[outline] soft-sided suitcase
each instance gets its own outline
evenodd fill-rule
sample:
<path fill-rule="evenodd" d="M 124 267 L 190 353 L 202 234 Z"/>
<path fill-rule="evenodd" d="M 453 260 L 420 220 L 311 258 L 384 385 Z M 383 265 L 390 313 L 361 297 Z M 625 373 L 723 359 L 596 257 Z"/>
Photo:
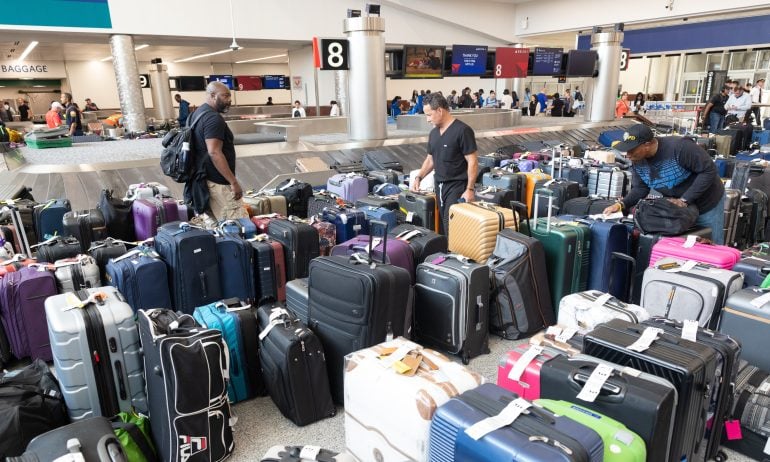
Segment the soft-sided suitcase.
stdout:
<path fill-rule="evenodd" d="M 497 385 L 515 393 L 521 397 L 530 401 L 540 398 L 540 373 L 544 363 L 561 354 L 558 350 L 541 345 L 533 345 L 522 343 L 505 353 L 498 363 L 497 376 Z"/>
<path fill-rule="evenodd" d="M 37 244 L 37 253 L 36 257 L 39 262 L 44 262 L 53 263 L 58 260 L 75 257 L 80 253 L 81 249 L 79 241 L 73 237 L 64 237 L 58 236 Z"/>
<path fill-rule="evenodd" d="M 611 295 L 600 291 L 591 290 L 567 295 L 560 300 L 558 312 L 558 321 L 559 326 L 576 328 L 580 334 L 584 334 L 592 330 L 599 324 L 614 319 L 622 319 L 634 323 L 639 323 L 649 318 L 650 314 L 643 308 L 637 305 L 624 303 Z"/>
<path fill-rule="evenodd" d="M 87 250 L 88 254 L 93 257 L 99 267 L 102 283 L 105 285 L 109 285 L 107 278 L 106 267 L 110 259 L 119 257 L 128 252 L 127 251 L 126 244 L 122 241 L 118 241 L 108 236 L 105 240 L 93 242 Z"/>
<path fill-rule="evenodd" d="M 234 449 L 232 426 L 234 422 L 227 397 L 226 380 L 228 372 L 227 352 L 220 331 L 201 328 L 191 316 L 164 309 L 152 309 L 138 312 L 137 321 L 144 359 L 144 373 L 147 380 L 147 391 L 152 434 L 159 458 L 165 461 L 198 460 L 205 461 L 221 461 L 228 457 Z"/>
<path fill-rule="evenodd" d="M 397 195 L 389 196 L 379 196 L 370 194 L 365 197 L 358 199 L 355 203 L 355 208 L 362 208 L 366 206 L 385 208 L 391 210 L 399 210 L 399 201 Z"/>
<path fill-rule="evenodd" d="M 402 172 L 403 168 L 399 161 L 389 152 L 376 150 L 378 151 L 368 151 L 363 154 L 363 166 L 368 170 L 394 170 Z"/>
<path fill-rule="evenodd" d="M 336 229 L 335 236 L 338 244 L 352 239 L 361 234 L 366 234 L 368 231 L 368 224 L 367 215 L 362 210 L 351 208 L 343 208 L 335 206 L 331 206 L 324 209 L 321 215 L 323 220 L 335 225 Z"/>
<path fill-rule="evenodd" d="M 569 200 L 563 204 L 560 214 L 579 216 L 584 216 L 602 214 L 605 208 L 614 204 L 618 201 L 612 200 L 588 196 L 590 197 L 584 197 L 574 198 Z"/>
<path fill-rule="evenodd" d="M 264 215 L 274 213 L 282 215 L 287 215 L 287 197 L 282 195 L 270 195 L 259 193 L 252 191 L 248 191 L 243 196 L 243 202 L 250 216 Z"/>
<path fill-rule="evenodd" d="M 34 219 L 36 235 L 40 241 L 48 239 L 56 235 L 65 235 L 65 230 L 63 222 L 64 215 L 71 210 L 70 200 L 64 199 L 53 199 L 46 202 L 35 205 L 34 212 Z"/>
<path fill-rule="evenodd" d="M 29 444 L 24 454 L 17 458 L 8 458 L 12 462 L 78 461 L 101 462 L 129 461 L 127 454 L 113 431 L 110 421 L 104 417 L 91 417 L 49 431 L 35 437 Z"/>
<path fill-rule="evenodd" d="M 254 253 L 255 297 L 259 305 L 266 302 L 286 300 L 286 271 L 285 267 L 286 263 L 284 253 L 284 246 L 279 241 L 271 239 L 266 235 L 262 234 L 249 241 L 253 248 Z"/>
<path fill-rule="evenodd" d="M 489 298 L 489 268 L 485 265 L 474 263 L 461 255 L 451 254 L 433 254 L 417 267 L 415 288 L 414 331 L 416 340 L 422 344 L 462 356 L 463 364 L 468 364 L 469 359 L 489 352 L 488 344 Z"/>
<path fill-rule="evenodd" d="M 377 223 L 385 223 L 375 221 L 371 226 L 371 233 L 375 236 L 372 240 L 373 249 L 371 251 L 375 259 L 380 259 L 384 257 L 385 261 L 389 264 L 403 268 L 409 272 L 411 282 L 414 283 L 415 277 L 415 260 L 412 248 L 408 243 L 402 240 L 397 240 L 390 239 L 389 244 L 386 249 L 382 241 L 382 233 L 387 231 L 387 227 L 383 224 L 380 229 L 377 229 Z M 339 244 L 332 249 L 331 255 L 336 256 L 350 256 L 358 252 L 363 252 L 365 253 L 369 251 L 370 235 L 360 235 L 350 240 Z"/>
<path fill-rule="evenodd" d="M 142 199 L 153 198 L 158 196 L 163 197 L 172 197 L 169 188 L 157 182 L 150 182 L 148 183 L 130 184 L 126 193 L 124 200 L 131 201 L 138 199 Z"/>
<path fill-rule="evenodd" d="M 100 199 L 97 208 L 102 212 L 107 230 L 108 235 L 117 239 L 131 242 L 136 240 L 133 219 L 133 214 L 131 208 L 131 202 L 125 200 L 114 196 L 113 190 L 105 190 L 101 191 Z"/>
<path fill-rule="evenodd" d="M 273 446 L 264 454 L 260 460 L 262 462 L 284 462 L 288 460 L 296 462 L 312 462 L 316 461 L 337 462 L 356 462 L 356 459 L 348 453 L 340 453 L 315 446 Z"/>
<path fill-rule="evenodd" d="M 532 405 L 515 394 L 492 384 L 485 384 L 451 399 L 437 410 L 431 424 L 429 448 L 429 460 L 433 462 L 468 461 L 488 462 L 507 460 L 536 461 L 603 461 L 604 445 L 599 435 L 588 427 L 565 417 L 556 415 L 542 408 Z M 474 425 L 491 418 L 491 425 Z M 508 417 L 496 417 L 506 408 Z M 492 424 L 502 420 L 508 425 L 501 426 Z"/>
<path fill-rule="evenodd" d="M 255 290 L 254 259 L 252 245 L 247 241 L 238 236 L 225 234 L 219 234 L 215 236 L 216 242 L 221 293 L 223 299 L 235 298 L 250 303 L 254 301 L 256 295 Z"/>
<path fill-rule="evenodd" d="M 668 258 L 659 259 L 651 268 L 645 271 L 642 287 L 640 303 L 650 314 L 680 321 L 690 320 L 698 322 L 699 326 L 712 329 L 716 328 L 721 311 L 729 296 L 743 287 L 744 275 L 740 273 L 690 261 Z"/>
<path fill-rule="evenodd" d="M 451 205 L 449 212 L 449 224 L 448 247 L 450 252 L 465 256 L 479 263 L 484 264 L 494 250 L 497 235 L 502 229 L 514 227 L 514 212 L 510 208 L 497 206 L 493 204 L 482 202 L 474 202 L 472 203 L 462 203 Z"/>
<path fill-rule="evenodd" d="M 218 263 L 217 247 L 215 237 L 209 232 L 192 227 L 186 223 L 174 222 L 161 226 L 155 241 L 155 249 L 168 265 L 168 278 L 171 297 L 174 308 L 185 313 L 192 313 L 195 307 L 205 305 L 222 299 Z"/>
<path fill-rule="evenodd" d="M 399 336 L 408 334 L 411 328 L 413 294 L 409 272 L 402 268 L 384 263 L 384 257 L 387 253 L 387 237 L 383 241 L 383 261 L 374 263 L 371 253 L 367 257 L 357 254 L 350 257 L 334 256 L 316 258 L 310 262 L 308 282 L 309 298 L 308 312 L 306 318 L 307 324 L 319 337 L 326 353 L 333 399 L 338 403 L 343 403 L 343 356 L 359 349 L 368 347 L 384 341 L 387 335 Z"/>
<path fill-rule="evenodd" d="M 80 255 L 76 257 L 59 260 L 54 263 L 53 268 L 59 290 L 61 293 L 68 292 L 73 292 L 84 289 L 99 287 L 101 284 L 101 273 L 95 260 L 90 255 Z"/>
<path fill-rule="evenodd" d="M 512 201 L 518 201 L 520 198 L 512 191 L 504 189 L 499 189 L 495 187 L 487 187 L 481 186 L 475 188 L 475 200 L 481 202 L 490 203 L 502 207 L 509 207 Z"/>
<path fill-rule="evenodd" d="M 618 141 L 622 141 L 626 129 L 613 129 L 601 132 L 598 138 L 599 143 L 606 147 L 612 147 L 613 143 Z"/>
<path fill-rule="evenodd" d="M 99 287 L 50 297 L 44 302 L 54 363 L 70 418 L 74 420 L 80 420 L 93 416 L 113 416 L 121 411 L 130 412 L 134 409 L 145 414 L 148 410 L 142 361 L 142 350 L 133 311 L 115 287 Z"/>
<path fill-rule="evenodd" d="M 282 215 L 292 215 L 301 218 L 307 218 L 307 207 L 308 201 L 313 195 L 313 190 L 310 184 L 291 178 L 279 183 L 276 187 L 274 195 L 285 197 L 286 209 Z M 271 204 L 271 213 L 281 213 L 281 210 L 275 210 L 274 204 Z"/>
<path fill-rule="evenodd" d="M 300 427 L 335 415 L 336 409 L 331 398 L 327 368 L 328 357 L 320 340 L 304 323 L 289 313 L 281 306 L 266 305 L 259 308 L 256 314 L 259 326 L 260 358 L 265 385 L 272 399 L 283 415 Z"/>
<path fill-rule="evenodd" d="M 255 223 L 250 220 L 250 218 L 239 218 L 232 220 L 225 220 L 221 222 L 218 229 L 222 233 L 241 237 L 245 239 L 251 239 L 257 235 L 257 228 Z"/>
<path fill-rule="evenodd" d="M 106 266 L 106 278 L 108 283 L 117 288 L 134 311 L 160 307 L 169 309 L 172 305 L 169 284 L 167 265 L 154 250 L 144 247 L 139 247 L 119 257 L 111 259 Z"/>
<path fill-rule="evenodd" d="M 408 243 L 411 248 L 414 259 L 414 267 L 423 262 L 427 256 L 437 253 L 446 253 L 448 250 L 448 241 L 446 237 L 426 228 L 408 223 L 404 223 L 394 228 L 389 228 L 389 238 L 401 240 Z"/>
<path fill-rule="evenodd" d="M 679 461 L 684 457 L 691 461 L 705 433 L 708 408 L 710 403 L 706 391 L 713 387 L 717 368 L 717 353 L 713 348 L 666 333 L 659 329 L 629 323 L 620 319 L 616 319 L 600 325 L 583 338 L 583 352 L 591 356 L 611 361 L 621 366 L 629 366 L 668 379 L 677 388 L 678 400 L 675 424 L 668 461 Z M 652 341 L 647 349 L 641 348 L 641 352 L 627 348 L 647 338 Z M 643 334 L 647 329 L 651 329 L 648 334 Z"/>
<path fill-rule="evenodd" d="M 268 226 L 268 235 L 283 245 L 284 249 L 286 282 L 298 278 L 307 277 L 309 263 L 320 254 L 318 231 L 309 224 L 289 219 L 273 219 Z"/>
<path fill-rule="evenodd" d="M 767 460 L 766 444 L 770 433 L 768 424 L 770 401 L 770 372 L 758 368 L 741 359 L 737 367 L 738 371 L 735 383 L 735 388 L 733 397 L 734 407 L 732 414 L 733 419 L 740 421 L 742 439 L 730 439 L 727 434 L 722 434 L 722 442 L 723 446 L 741 453 L 755 460 Z"/>
<path fill-rule="evenodd" d="M 770 357 L 767 353 L 767 340 L 770 336 L 770 290 L 753 287 L 737 291 L 728 298 L 722 312 L 719 324 L 719 332 L 726 334 L 735 339 L 742 345 L 741 358 L 766 371 L 770 371 Z"/>
<path fill-rule="evenodd" d="M 358 209 L 364 213 L 366 217 L 366 220 L 376 220 L 385 222 L 388 226 L 388 229 L 392 229 L 405 221 L 405 215 L 399 210 L 392 210 L 381 207 L 364 206 Z"/>
<path fill-rule="evenodd" d="M 362 461 L 375 461 L 428 460 L 428 442 L 431 418 L 436 409 L 458 394 L 476 387 L 484 382 L 484 378 L 439 353 L 402 338 L 397 339 L 352 353 L 345 358 L 345 432 L 346 450 Z M 380 357 L 389 363 L 402 362 L 410 365 L 408 370 L 398 371 L 392 367 L 383 368 Z M 436 379 L 440 373 L 442 377 L 441 382 Z"/>
<path fill-rule="evenodd" d="M 323 221 L 319 215 L 315 215 L 310 218 L 309 223 L 312 226 L 318 231 L 319 239 L 319 255 L 324 256 L 328 256 L 331 252 L 331 250 L 337 242 L 336 235 L 336 226 L 332 223 Z"/>
<path fill-rule="evenodd" d="M 169 199 L 149 198 L 147 199 L 139 199 L 133 202 L 132 207 L 133 218 L 136 238 L 141 241 L 151 238 L 157 234 L 159 227 L 167 223 L 179 221 L 187 221 L 187 216 L 180 217 L 177 200 Z"/>
<path fill-rule="evenodd" d="M 19 359 L 27 357 L 48 361 L 52 360 L 50 344 L 46 327 L 46 320 L 44 303 L 47 297 L 56 295 L 58 291 L 55 278 L 50 271 L 40 271 L 35 267 L 27 267 L 15 272 L 7 273 L 0 281 L 0 317 L 12 354 Z"/>
<path fill-rule="evenodd" d="M 319 215 L 328 207 L 346 207 L 351 206 L 349 202 L 344 200 L 337 195 L 324 190 L 316 193 L 308 199 L 307 212 L 308 218 Z"/>
<path fill-rule="evenodd" d="M 744 249 L 750 246 L 754 243 L 756 235 L 755 234 L 756 230 L 751 228 L 752 213 L 754 208 L 754 201 L 749 196 L 741 196 L 739 200 L 735 228 L 735 235 L 732 242 L 724 241 L 731 246 L 740 249 Z M 749 194 L 759 192 L 764 195 L 764 192 L 751 190 Z M 764 228 L 760 233 L 764 239 Z"/>
<path fill-rule="evenodd" d="M 727 269 L 732 269 L 741 257 L 741 252 L 733 248 L 708 242 L 703 242 L 699 239 L 692 239 L 681 237 L 665 237 L 657 242 L 653 247 L 650 259 L 651 268 L 660 258 L 667 257 L 671 257 L 688 260 L 693 260 L 720 268 Z"/>
<path fill-rule="evenodd" d="M 399 194 L 398 199 L 400 210 L 406 215 L 405 222 L 430 229 L 437 232 L 439 230 L 437 202 L 437 198 L 435 194 L 431 193 L 406 192 L 406 191 Z"/>
<path fill-rule="evenodd" d="M 339 174 L 331 176 L 327 182 L 327 190 L 331 193 L 338 195 L 345 201 L 354 202 L 359 199 L 368 195 L 369 191 L 369 184 L 367 178 L 363 176 L 355 174 Z"/>
<path fill-rule="evenodd" d="M 286 284 L 286 308 L 296 317 L 305 317 L 308 310 L 308 305 L 309 301 L 308 294 L 308 283 L 307 278 L 302 278 L 291 281 Z"/>

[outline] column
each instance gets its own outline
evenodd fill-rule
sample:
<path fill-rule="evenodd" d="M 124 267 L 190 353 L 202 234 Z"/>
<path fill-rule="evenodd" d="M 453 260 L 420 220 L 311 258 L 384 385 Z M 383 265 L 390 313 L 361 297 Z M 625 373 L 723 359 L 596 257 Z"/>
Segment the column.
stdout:
<path fill-rule="evenodd" d="M 668 64 L 667 75 L 664 94 L 664 101 L 676 101 L 677 86 L 680 73 L 680 62 L 683 60 L 678 56 L 667 56 Z"/>
<path fill-rule="evenodd" d="M 161 63 L 155 63 L 150 65 L 148 69 L 151 83 L 151 92 L 153 101 L 153 105 L 157 117 L 162 120 L 172 120 L 176 118 L 171 98 L 171 92 L 169 82 L 169 77 L 166 65 Z"/>
<path fill-rule="evenodd" d="M 133 37 L 128 35 L 111 35 L 110 42 L 114 70 L 116 78 L 119 99 L 125 127 L 128 132 L 139 132 L 146 131 L 145 106 L 139 79 L 139 72 L 134 50 L 134 44 Z"/>
<path fill-rule="evenodd" d="M 348 18 L 344 19 L 344 31 L 349 41 L 349 96 L 348 133 L 351 139 L 356 140 L 383 139 L 387 138 L 387 113 L 386 106 L 387 100 L 385 80 L 385 67 L 384 63 L 385 43 L 383 34 L 385 29 L 384 19 L 378 16 Z"/>
<path fill-rule="evenodd" d="M 621 46 L 624 35 L 621 24 L 620 27 L 616 26 L 615 30 L 603 32 L 597 28 L 591 37 L 592 49 L 598 53 L 598 77 L 594 80 L 590 98 L 590 104 L 587 110 L 587 121 L 597 122 L 614 120 L 614 111 L 617 98 L 617 90 L 619 81 Z"/>
<path fill-rule="evenodd" d="M 340 109 L 340 116 L 348 116 L 349 112 L 348 103 L 348 71 L 341 70 L 339 71 L 334 71 L 334 89 L 335 99 L 337 102 Z"/>

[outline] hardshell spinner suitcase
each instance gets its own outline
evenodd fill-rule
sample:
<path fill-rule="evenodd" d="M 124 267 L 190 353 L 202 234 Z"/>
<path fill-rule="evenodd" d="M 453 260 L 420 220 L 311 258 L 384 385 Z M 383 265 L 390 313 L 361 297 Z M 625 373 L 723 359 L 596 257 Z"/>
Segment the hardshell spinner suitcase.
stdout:
<path fill-rule="evenodd" d="M 407 242 L 411 247 L 414 258 L 414 267 L 423 262 L 427 256 L 437 253 L 446 253 L 448 250 L 448 241 L 446 237 L 426 228 L 409 223 L 405 223 L 393 228 L 389 228 L 388 234 L 390 239 L 397 239 Z"/>
<path fill-rule="evenodd" d="M 706 429 L 706 418 L 710 400 L 704 391 L 712 389 L 717 367 L 717 353 L 713 348 L 664 333 L 659 333 L 648 349 L 638 352 L 628 348 L 641 337 L 645 329 L 644 325 L 637 325 L 616 319 L 597 327 L 584 337 L 583 352 L 591 356 L 611 361 L 621 366 L 629 366 L 668 379 L 677 388 L 679 400 L 676 415 L 676 421 L 668 460 L 672 462 L 681 460 L 684 456 L 690 461 L 697 450 Z"/>
<path fill-rule="evenodd" d="M 107 230 L 104 217 L 99 209 L 92 209 L 88 210 L 67 212 L 63 217 L 63 223 L 66 235 L 71 235 L 76 237 L 81 244 L 81 251 L 84 253 L 88 252 L 92 242 L 101 240 L 107 238 Z"/>
<path fill-rule="evenodd" d="M 306 325 L 279 306 L 264 305 L 257 312 L 260 334 L 260 359 L 267 389 L 272 399 L 283 415 L 293 421 L 296 425 L 303 426 L 335 415 L 336 409 L 331 398 L 327 368 L 327 358 L 320 340 Z"/>
<path fill-rule="evenodd" d="M 79 460 L 92 462 L 129 461 L 128 456 L 114 432 L 110 421 L 104 417 L 90 417 L 49 431 L 39 435 L 32 439 L 23 455 L 7 459 L 12 462 L 75 461 Z"/>
<path fill-rule="evenodd" d="M 296 318 L 306 318 L 307 314 L 309 301 L 308 294 L 308 283 L 307 278 L 302 278 L 291 281 L 286 284 L 286 307 Z"/>
<path fill-rule="evenodd" d="M 484 382 L 484 378 L 439 353 L 402 338 L 397 339 L 352 353 L 345 358 L 345 433 L 346 449 L 360 460 L 402 461 L 407 460 L 428 461 L 428 443 L 431 419 L 436 409 L 458 394 L 476 387 Z M 386 361 L 394 361 L 396 350 L 403 361 L 412 361 L 413 366 L 405 373 L 396 372 L 393 368 L 383 369 L 379 357 L 384 357 Z M 440 373 L 442 380 L 436 380 Z"/>
<path fill-rule="evenodd" d="M 529 213 L 529 217 L 532 217 L 534 213 L 533 202 L 535 194 L 536 185 L 539 183 L 541 184 L 551 178 L 551 176 L 542 172 L 542 170 L 536 169 L 524 174 L 526 178 L 525 195 L 526 193 L 525 201 Z"/>
<path fill-rule="evenodd" d="M 43 203 L 37 204 L 34 209 L 34 216 L 35 230 L 39 241 L 45 240 L 57 235 L 65 235 L 63 220 L 64 215 L 71 210 L 70 200 L 65 199 L 53 199 Z"/>
<path fill-rule="evenodd" d="M 309 263 L 320 254 L 318 231 L 308 224 L 288 219 L 273 219 L 268 226 L 268 235 L 282 244 L 284 248 L 286 281 L 308 276 L 308 269 Z"/>
<path fill-rule="evenodd" d="M 448 247 L 450 252 L 465 256 L 483 265 L 494 250 L 497 235 L 502 229 L 514 227 L 514 213 L 511 209 L 484 202 L 474 202 L 472 203 L 462 203 L 451 205 L 449 213 L 449 226 Z"/>
<path fill-rule="evenodd" d="M 57 295 L 58 291 L 55 278 L 50 271 L 41 271 L 34 267 L 27 267 L 15 272 L 7 273 L 0 281 L 0 318 L 12 352 L 16 358 L 24 358 L 28 356 L 34 359 L 41 359 L 49 362 L 52 358 L 51 349 L 46 326 L 45 301 L 47 297 Z"/>
<path fill-rule="evenodd" d="M 658 259 L 665 257 L 672 257 L 681 259 L 692 260 L 712 265 L 718 268 L 731 269 L 741 259 L 741 254 L 739 250 L 725 246 L 702 242 L 687 243 L 687 240 L 683 237 L 667 237 L 660 240 L 653 246 L 650 258 L 650 266 L 653 266 Z"/>
<path fill-rule="evenodd" d="M 165 309 L 151 309 L 138 312 L 138 324 L 144 358 L 144 370 L 147 381 L 148 400 L 152 434 L 160 460 L 172 461 L 191 460 L 221 461 L 231 454 L 234 449 L 231 413 L 226 391 L 226 352 L 220 331 L 200 328 L 190 315 L 181 314 Z"/>
<path fill-rule="evenodd" d="M 553 202 L 540 202 L 537 216 L 546 216 L 549 214 L 547 208 L 551 203 L 552 215 L 561 215 L 564 203 L 571 199 L 577 198 L 581 196 L 580 186 L 577 182 L 561 179 L 553 179 L 545 181 L 540 187 L 549 190 L 553 193 Z"/>
<path fill-rule="evenodd" d="M 417 267 L 415 293 L 415 338 L 422 344 L 455 354 L 461 355 L 464 364 L 468 364 L 469 359 L 489 352 L 488 337 L 489 268 L 485 265 L 477 264 L 460 255 L 448 254 L 433 254 Z"/>
<path fill-rule="evenodd" d="M 437 199 L 435 194 L 431 193 L 403 192 L 399 194 L 398 199 L 400 209 L 406 216 L 406 222 L 438 232 L 438 222 Z"/>
<path fill-rule="evenodd" d="M 172 307 L 167 265 L 154 250 L 148 248 L 140 247 L 121 256 L 110 260 L 106 268 L 108 283 L 117 288 L 134 311 L 160 307 Z"/>
<path fill-rule="evenodd" d="M 77 257 L 81 250 L 80 242 L 74 237 L 61 237 L 59 236 L 38 244 L 36 257 L 39 262 L 44 262 L 53 263 L 61 259 Z"/>
<path fill-rule="evenodd" d="M 770 291 L 754 287 L 741 290 L 733 294 L 728 298 L 725 306 L 722 311 L 719 327 L 719 331 L 737 340 L 742 345 L 741 358 L 766 371 L 770 371 L 770 357 L 767 352 L 767 340 L 770 336 Z"/>
<path fill-rule="evenodd" d="M 230 235 L 216 235 L 216 242 L 221 293 L 223 299 L 235 298 L 250 303 L 255 299 L 255 288 L 254 259 L 252 245 L 247 241 L 238 236 Z"/>
<path fill-rule="evenodd" d="M 565 417 L 555 415 L 544 409 L 534 406 L 524 400 L 518 401 L 517 409 L 528 407 L 526 413 L 520 413 L 513 422 L 500 428 L 495 424 L 490 432 L 479 432 L 473 436 L 484 435 L 476 439 L 468 433 L 476 423 L 498 415 L 512 402 L 521 398 L 493 384 L 485 384 L 451 399 L 437 410 L 432 421 L 429 448 L 429 461 L 434 462 L 467 461 L 489 462 L 506 460 L 537 461 L 603 461 L 604 444 L 596 432 L 581 424 Z"/>
<path fill-rule="evenodd" d="M 482 180 L 482 185 L 485 187 L 494 187 L 503 190 L 508 190 L 512 191 L 515 198 L 511 200 L 519 201 L 523 201 L 526 193 L 526 177 L 520 174 L 510 172 L 501 169 L 499 170 L 493 170 L 484 174 Z"/>
<path fill-rule="evenodd" d="M 101 287 L 50 297 L 44 302 L 54 363 L 70 418 L 74 420 L 80 420 L 93 416 L 112 416 L 121 411 L 130 412 L 135 409 L 146 414 L 148 407 L 142 361 L 142 351 L 133 311 L 114 287 Z"/>
<path fill-rule="evenodd" d="M 140 199 L 133 202 L 132 207 L 133 218 L 135 229 L 135 235 L 138 240 L 145 240 L 156 235 L 160 227 L 164 224 L 179 221 L 187 221 L 187 216 L 179 217 L 178 204 L 174 199 L 164 199 L 150 198 L 148 199 Z"/>
<path fill-rule="evenodd" d="M 359 199 L 367 196 L 369 192 L 368 181 L 366 177 L 354 174 L 339 174 L 331 176 L 327 183 L 327 190 L 330 192 L 339 196 L 343 199 L 350 202 L 354 202 Z"/>
<path fill-rule="evenodd" d="M 266 302 L 277 301 L 281 302 L 286 300 L 286 276 L 284 251 L 284 247 L 279 241 L 268 238 L 268 236 L 263 234 L 258 236 L 250 241 L 254 251 L 254 260 L 255 266 L 254 270 L 255 280 L 255 297 L 259 305 Z"/>
<path fill-rule="evenodd" d="M 764 280 L 770 273 L 770 248 L 754 247 L 743 252 L 741 260 L 733 267 L 733 271 L 744 274 L 744 287 L 760 286 Z"/>
<path fill-rule="evenodd" d="M 588 190 L 587 194 L 612 199 L 620 198 L 626 195 L 631 181 L 631 174 L 629 171 L 616 168 L 591 168 L 589 172 Z"/>
<path fill-rule="evenodd" d="M 99 287 L 101 284 L 101 274 L 98 266 L 93 258 L 87 255 L 79 255 L 78 257 L 60 260 L 54 264 L 55 275 L 60 292 L 74 292 L 82 289 Z"/>
<path fill-rule="evenodd" d="M 288 216 L 292 215 L 301 218 L 307 218 L 307 207 L 308 201 L 313 195 L 313 190 L 310 184 L 292 178 L 284 181 L 278 184 L 275 190 L 275 195 L 284 196 L 286 204 L 286 210 L 284 214 Z M 280 210 L 271 210 L 271 213 L 280 213 Z"/>
<path fill-rule="evenodd" d="M 173 305 L 176 310 L 191 314 L 195 307 L 209 304 L 221 299 L 221 288 L 219 276 L 216 240 L 214 236 L 206 231 L 194 228 L 185 223 L 174 222 L 161 226 L 155 241 L 155 249 L 168 265 L 168 280 Z"/>
<path fill-rule="evenodd" d="M 522 343 L 507 352 L 500 358 L 497 371 L 497 385 L 515 393 L 521 397 L 530 401 L 540 398 L 540 375 L 543 364 L 562 353 L 557 350 L 545 346 Z"/>

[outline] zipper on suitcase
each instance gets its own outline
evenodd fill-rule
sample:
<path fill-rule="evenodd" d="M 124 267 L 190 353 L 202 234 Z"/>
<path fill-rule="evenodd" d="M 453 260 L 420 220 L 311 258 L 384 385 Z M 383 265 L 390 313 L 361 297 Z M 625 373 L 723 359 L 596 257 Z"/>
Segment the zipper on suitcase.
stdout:
<path fill-rule="evenodd" d="M 89 348 L 94 375 L 97 394 L 101 405 L 101 414 L 105 416 L 112 416 L 120 412 L 115 387 L 110 360 L 109 347 L 104 330 L 104 326 L 102 318 L 94 304 L 89 304 L 81 310 L 84 321 L 87 343 Z"/>

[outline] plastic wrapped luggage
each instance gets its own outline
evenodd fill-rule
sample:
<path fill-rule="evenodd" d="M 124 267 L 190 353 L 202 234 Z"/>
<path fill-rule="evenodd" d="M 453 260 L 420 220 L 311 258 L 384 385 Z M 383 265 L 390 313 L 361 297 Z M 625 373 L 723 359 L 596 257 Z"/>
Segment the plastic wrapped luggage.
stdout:
<path fill-rule="evenodd" d="M 623 319 L 632 323 L 639 323 L 649 318 L 650 314 L 646 309 L 634 304 L 626 304 L 609 294 L 593 290 L 567 295 L 560 300 L 558 314 L 558 325 L 566 327 L 574 327 L 579 333 L 584 334 L 594 329 L 597 325 L 613 319 Z"/>
<path fill-rule="evenodd" d="M 145 199 L 157 197 L 168 198 L 172 197 L 169 188 L 157 182 L 150 182 L 146 183 L 130 184 L 124 197 L 124 200 L 131 201 L 138 199 Z"/>
<path fill-rule="evenodd" d="M 22 268 L 17 272 L 10 272 L 0 279 L 0 317 L 11 351 L 15 357 L 20 359 L 28 357 L 50 361 L 52 357 L 46 324 L 46 319 L 44 302 L 47 297 L 57 295 L 58 291 L 55 278 L 50 271 L 41 271 L 35 267 Z"/>
<path fill-rule="evenodd" d="M 7 459 L 12 462 L 77 461 L 102 462 L 125 461 L 129 460 L 127 455 L 113 431 L 110 421 L 104 417 L 91 417 L 49 431 L 35 437 L 29 444 L 21 457 Z"/>
<path fill-rule="evenodd" d="M 514 227 L 514 212 L 509 208 L 483 202 L 453 204 L 450 208 L 449 217 L 448 247 L 450 252 L 465 256 L 483 265 L 494 250 L 497 235 L 502 229 Z"/>
<path fill-rule="evenodd" d="M 140 247 L 111 260 L 107 264 L 106 270 L 108 283 L 117 288 L 134 311 L 160 307 L 168 308 L 172 306 L 169 284 L 167 265 L 154 250 L 146 247 Z"/>

